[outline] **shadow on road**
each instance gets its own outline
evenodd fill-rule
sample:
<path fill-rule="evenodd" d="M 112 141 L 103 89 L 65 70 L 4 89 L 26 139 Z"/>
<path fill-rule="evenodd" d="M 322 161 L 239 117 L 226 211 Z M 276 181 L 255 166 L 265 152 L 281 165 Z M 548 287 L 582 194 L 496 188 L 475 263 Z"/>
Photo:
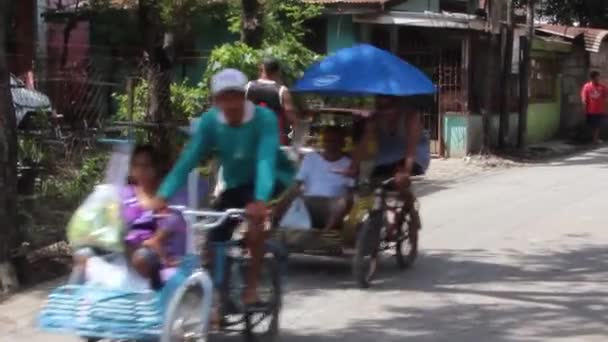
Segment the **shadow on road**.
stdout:
<path fill-rule="evenodd" d="M 313 331 L 285 332 L 281 341 L 299 342 L 312 341 L 484 341 L 479 335 L 481 330 L 495 342 L 543 341 L 551 339 L 580 340 L 581 336 L 608 336 L 608 292 L 600 285 L 608 282 L 608 245 L 592 245 L 581 248 L 524 255 L 516 251 L 506 252 L 509 263 L 497 262 L 495 253 L 482 250 L 467 250 L 456 253 L 448 251 L 431 251 L 421 258 L 415 269 L 402 273 L 386 260 L 374 287 L 368 290 L 371 295 L 392 291 L 398 296 L 395 302 L 404 305 L 384 307 L 389 313 L 387 319 L 368 319 L 363 311 L 360 319 L 352 322 L 344 329 L 317 334 Z M 311 296 L 320 291 L 347 289 L 355 286 L 350 277 L 349 264 L 343 261 L 305 260 L 294 261 L 290 268 L 289 293 Z M 471 298 L 471 300 L 443 301 L 442 305 L 409 305 L 406 297 L 419 295 L 452 298 Z M 534 329 L 527 329 L 533 323 Z M 504 250 L 499 255 L 505 257 Z"/>
<path fill-rule="evenodd" d="M 603 148 L 599 148 L 583 153 L 579 153 L 579 154 L 558 160 L 554 160 L 554 161 L 548 164 L 551 166 L 567 166 L 590 165 L 595 165 L 604 167 L 608 167 L 608 148 L 604 147 Z"/>
<path fill-rule="evenodd" d="M 574 152 L 563 155 L 552 157 L 542 157 L 529 159 L 525 158 L 511 158 L 508 156 L 504 156 L 505 159 L 521 162 L 529 165 L 552 166 L 566 166 L 589 165 L 597 165 L 601 166 L 608 165 L 608 147 L 604 146 L 586 146 L 586 148 L 578 150 Z"/>

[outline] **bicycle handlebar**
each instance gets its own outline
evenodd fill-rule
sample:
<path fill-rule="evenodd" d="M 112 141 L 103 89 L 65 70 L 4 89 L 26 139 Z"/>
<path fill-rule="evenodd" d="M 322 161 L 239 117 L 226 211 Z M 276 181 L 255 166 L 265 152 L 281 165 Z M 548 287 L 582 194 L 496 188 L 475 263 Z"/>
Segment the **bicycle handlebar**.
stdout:
<path fill-rule="evenodd" d="M 211 219 L 211 221 L 205 221 L 197 222 L 192 225 L 193 228 L 203 230 L 209 230 L 214 229 L 220 226 L 227 220 L 231 218 L 242 218 L 245 214 L 245 209 L 228 209 L 224 211 L 200 210 L 193 210 L 183 206 L 170 206 L 170 209 L 177 210 L 181 212 L 185 216 L 193 216 L 199 218 L 207 219 Z"/>
<path fill-rule="evenodd" d="M 381 187 L 387 187 L 392 185 L 392 183 L 396 180 L 394 179 L 396 178 L 392 177 L 387 179 L 383 181 L 382 181 L 381 185 L 383 186 Z"/>

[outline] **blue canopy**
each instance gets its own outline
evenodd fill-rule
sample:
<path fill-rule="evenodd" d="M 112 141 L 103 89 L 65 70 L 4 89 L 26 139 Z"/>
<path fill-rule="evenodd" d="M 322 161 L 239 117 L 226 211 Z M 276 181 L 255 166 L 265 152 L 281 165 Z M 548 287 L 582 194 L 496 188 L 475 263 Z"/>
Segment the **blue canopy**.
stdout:
<path fill-rule="evenodd" d="M 366 44 L 362 44 L 349 48 L 342 49 L 315 64 L 309 68 L 291 90 L 295 92 L 305 92 L 332 95 L 383 95 L 406 96 L 433 94 L 437 90 L 432 82 L 423 72 L 394 55 L 388 52 Z"/>

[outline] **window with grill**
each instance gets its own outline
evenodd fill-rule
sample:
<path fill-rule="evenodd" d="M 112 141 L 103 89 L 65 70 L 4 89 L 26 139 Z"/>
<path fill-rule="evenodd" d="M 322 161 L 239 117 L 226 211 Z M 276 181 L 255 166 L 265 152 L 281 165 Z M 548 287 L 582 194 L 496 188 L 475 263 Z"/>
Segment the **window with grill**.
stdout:
<path fill-rule="evenodd" d="M 555 100 L 557 95 L 556 92 L 556 86 L 557 76 L 559 72 L 557 61 L 551 58 L 531 58 L 530 91 L 530 102 L 550 102 Z"/>

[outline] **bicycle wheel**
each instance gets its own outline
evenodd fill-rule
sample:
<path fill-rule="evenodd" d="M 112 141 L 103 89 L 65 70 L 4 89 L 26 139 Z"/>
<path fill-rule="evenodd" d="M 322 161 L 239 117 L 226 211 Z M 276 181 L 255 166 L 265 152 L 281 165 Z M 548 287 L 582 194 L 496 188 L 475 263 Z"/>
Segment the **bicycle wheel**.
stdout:
<path fill-rule="evenodd" d="M 410 268 L 415 262 L 418 252 L 418 233 L 420 218 L 417 210 L 412 210 L 403 221 L 399 228 L 398 240 L 395 246 L 396 250 L 396 259 L 398 267 L 402 269 Z M 412 222 L 418 222 L 418 224 L 412 224 Z"/>
<path fill-rule="evenodd" d="M 367 218 L 362 222 L 357 235 L 355 254 L 353 258 L 352 265 L 353 274 L 356 281 L 360 288 L 368 288 L 371 284 L 371 280 L 377 268 L 380 239 L 380 233 L 383 223 L 382 212 L 375 212 L 369 214 Z"/>
<path fill-rule="evenodd" d="M 244 318 L 245 322 L 245 329 L 243 333 L 246 341 L 251 342 L 273 342 L 277 340 L 279 333 L 279 317 L 282 304 L 282 292 L 279 263 L 275 255 L 265 258 L 258 288 L 259 303 L 245 308 Z M 246 275 L 247 266 L 243 269 Z"/>
<path fill-rule="evenodd" d="M 203 317 L 201 309 L 205 294 L 204 291 L 199 284 L 192 284 L 182 293 L 176 308 L 167 314 L 167 323 L 169 328 L 168 337 L 168 342 L 206 342 L 207 338 L 206 329 L 208 317 Z"/>

